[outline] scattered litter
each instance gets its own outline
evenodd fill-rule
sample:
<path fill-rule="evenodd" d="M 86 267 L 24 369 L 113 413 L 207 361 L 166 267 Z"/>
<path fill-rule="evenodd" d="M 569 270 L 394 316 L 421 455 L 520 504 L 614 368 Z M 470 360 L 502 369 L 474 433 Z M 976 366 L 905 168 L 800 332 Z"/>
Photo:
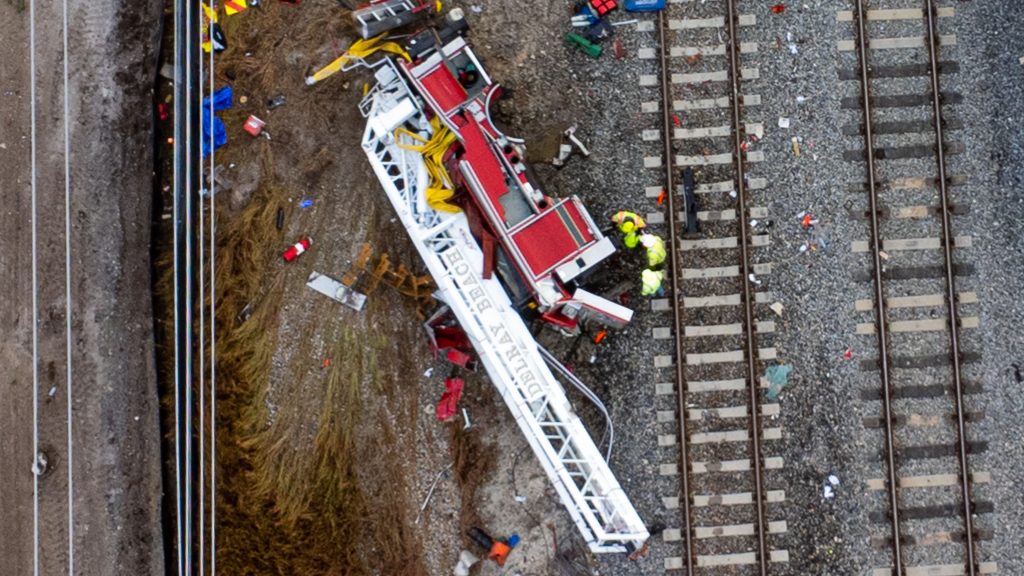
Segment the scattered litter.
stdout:
<path fill-rule="evenodd" d="M 276 230 L 283 230 L 284 223 L 285 217 L 283 208 L 278 208 L 276 215 Z"/>
<path fill-rule="evenodd" d="M 788 384 L 788 378 L 793 366 L 786 364 L 775 364 L 767 367 L 764 374 L 765 377 L 768 382 L 767 399 L 775 401 L 781 392 Z"/>
<path fill-rule="evenodd" d="M 792 150 L 795 156 L 801 156 L 801 151 L 800 144 L 801 138 L 797 136 L 791 137 L 792 146 Z"/>
<path fill-rule="evenodd" d="M 527 502 L 527 496 L 518 495 L 514 496 L 514 500 L 518 503 L 523 503 Z"/>
<path fill-rule="evenodd" d="M 445 422 L 453 418 L 458 412 L 458 403 L 464 390 L 464 380 L 460 378 L 445 378 L 445 390 L 437 404 L 435 412 L 437 420 L 441 422 Z"/>
<path fill-rule="evenodd" d="M 753 228 L 756 228 L 759 223 L 760 222 L 756 219 L 752 219 L 750 222 L 750 226 Z"/>
<path fill-rule="evenodd" d="M 780 302 L 775 302 L 768 307 L 777 315 L 781 317 L 783 315 L 784 305 Z"/>
<path fill-rule="evenodd" d="M 666 0 L 626 0 L 624 4 L 625 10 L 631 12 L 649 12 L 662 10 L 666 4 Z"/>
<path fill-rule="evenodd" d="M 309 208 L 309 207 L 313 206 L 314 201 L 311 199 L 304 199 L 299 204 L 300 208 Z"/>
<path fill-rule="evenodd" d="M 853 348 L 848 348 L 843 354 L 843 358 L 846 360 L 851 360 L 853 357 L 854 353 L 852 349 Z"/>
<path fill-rule="evenodd" d="M 589 157 L 590 153 L 586 146 L 575 136 L 576 126 L 570 126 L 564 133 L 571 143 L 575 145 L 585 157 Z"/>
<path fill-rule="evenodd" d="M 791 54 L 795 55 L 798 54 L 798 49 L 796 44 L 791 42 L 788 46 L 789 50 L 790 50 Z"/>
<path fill-rule="evenodd" d="M 626 52 L 624 46 L 620 40 L 617 37 L 613 42 L 613 52 L 616 59 L 621 60 L 626 56 Z"/>
<path fill-rule="evenodd" d="M 780 3 L 781 4 L 776 4 L 771 7 L 771 12 L 774 14 L 779 14 L 784 12 L 785 11 L 785 7 L 784 5 Z"/>
<path fill-rule="evenodd" d="M 758 140 L 764 139 L 764 129 L 763 124 L 758 123 L 755 127 L 753 136 Z"/>
<path fill-rule="evenodd" d="M 622 21 L 616 22 L 612 22 L 611 25 L 615 27 L 634 24 L 640 23 L 638 19 L 631 19 L 629 20 Z"/>
<path fill-rule="evenodd" d="M 1024 56 L 1021 56 L 1019 59 L 1019 63 L 1022 65 L 1024 65 Z"/>
<path fill-rule="evenodd" d="M 462 550 L 459 557 L 459 560 L 453 571 L 454 576 L 469 576 L 471 567 L 479 562 L 479 558 L 467 550 Z"/>
<path fill-rule="evenodd" d="M 607 330 L 602 329 L 594 336 L 593 340 L 594 344 L 599 344 L 606 338 L 607 334 Z"/>
<path fill-rule="evenodd" d="M 840 482 L 839 478 L 835 475 L 829 475 L 828 478 L 828 482 L 833 486 L 839 486 Z"/>
<path fill-rule="evenodd" d="M 267 109 L 272 110 L 285 104 L 286 102 L 286 98 L 284 95 L 280 95 L 271 99 L 267 103 Z"/>
<path fill-rule="evenodd" d="M 759 286 L 761 285 L 762 281 L 758 279 L 754 273 L 750 273 L 748 277 L 749 281 Z"/>
<path fill-rule="evenodd" d="M 879 254 L 879 255 L 881 259 L 887 261 L 889 260 L 889 256 L 885 251 L 881 250 L 880 249 Z"/>
<path fill-rule="evenodd" d="M 467 410 L 464 406 L 461 410 L 463 415 L 464 423 L 463 430 L 467 430 L 471 428 L 472 424 Z"/>
<path fill-rule="evenodd" d="M 796 103 L 798 104 L 802 104 L 806 102 L 807 101 L 807 97 L 800 95 L 799 94 L 796 98 Z"/>
<path fill-rule="evenodd" d="M 678 128 L 682 126 L 682 121 L 678 114 L 673 114 L 672 117 L 673 125 Z"/>
<path fill-rule="evenodd" d="M 660 207 L 664 202 L 666 198 L 666 194 L 665 190 L 661 190 L 657 199 L 657 203 Z"/>
<path fill-rule="evenodd" d="M 366 301 L 366 296 L 350 288 L 328 276 L 319 273 L 314 271 L 310 275 L 307 281 L 307 286 L 336 301 L 357 311 L 361 311 Z"/>
<path fill-rule="evenodd" d="M 832 499 L 834 496 L 834 492 L 831 485 L 827 484 L 823 484 L 823 497 L 826 499 Z"/>
<path fill-rule="evenodd" d="M 248 97 L 245 95 L 241 95 L 239 98 L 240 105 L 241 104 L 246 104 L 248 101 Z"/>
<path fill-rule="evenodd" d="M 734 189 L 729 192 L 729 196 L 734 199 L 738 198 L 737 197 L 737 193 Z"/>
<path fill-rule="evenodd" d="M 426 508 L 438 483 L 441 479 L 453 466 L 455 462 L 451 462 L 440 471 L 439 471 L 431 485 L 431 486 L 417 515 L 414 524 L 418 524 L 423 512 Z"/>
<path fill-rule="evenodd" d="M 48 461 L 47 457 L 44 452 L 39 452 L 32 466 L 31 470 L 33 474 L 37 476 L 41 476 L 45 474 L 47 470 L 48 465 Z"/>
<path fill-rule="evenodd" d="M 824 499 L 830 499 L 834 497 L 835 493 L 834 488 L 838 487 L 840 483 L 839 478 L 834 475 L 829 475 L 822 485 L 823 487 L 822 491 Z"/>
<path fill-rule="evenodd" d="M 326 368 L 330 367 L 331 363 L 331 361 L 329 358 L 325 358 L 322 363 L 322 367 L 325 368 Z"/>
<path fill-rule="evenodd" d="M 225 86 L 203 100 L 201 109 L 203 138 L 201 144 L 201 154 L 205 157 L 211 152 L 227 143 L 227 132 L 223 121 L 211 113 L 232 107 L 233 93 L 231 86 Z M 213 148 L 210 147 L 212 138 Z"/>
<path fill-rule="evenodd" d="M 423 374 L 424 377 L 429 378 L 432 376 L 433 371 L 433 367 L 429 367 Z"/>
<path fill-rule="evenodd" d="M 48 398 L 54 398 L 56 394 L 57 390 L 57 386 L 52 386 L 49 390 L 47 394 Z"/>
<path fill-rule="evenodd" d="M 514 546 L 518 543 L 519 539 L 518 535 L 513 534 L 507 542 L 495 539 L 479 528 L 473 527 L 468 530 L 468 536 L 478 545 L 488 551 L 488 559 L 493 561 L 500 566 L 504 566 L 508 556 Z"/>
<path fill-rule="evenodd" d="M 588 56 L 595 59 L 600 57 L 602 53 L 602 49 L 601 46 L 593 43 L 582 36 L 574 33 L 570 33 L 565 36 L 566 41 L 573 45 L 582 51 Z"/>
<path fill-rule="evenodd" d="M 290 247 L 282 254 L 283 258 L 286 262 L 291 262 L 304 253 L 311 247 L 311 239 L 304 237 Z"/>
<path fill-rule="evenodd" d="M 243 126 L 244 130 L 254 136 L 259 136 L 266 123 L 253 115 L 250 115 Z"/>
<path fill-rule="evenodd" d="M 562 143 L 559 147 L 559 152 L 558 156 L 552 159 L 552 165 L 557 167 L 561 167 L 565 165 L 565 161 L 568 159 L 571 154 L 572 150 L 572 146 L 570 144 Z"/>
<path fill-rule="evenodd" d="M 471 8 L 470 6 L 472 12 L 478 14 L 483 12 L 483 7 L 479 5 L 471 5 Z"/>
<path fill-rule="evenodd" d="M 229 16 L 233 15 L 245 10 L 247 7 L 246 0 L 224 0 L 225 13 Z"/>

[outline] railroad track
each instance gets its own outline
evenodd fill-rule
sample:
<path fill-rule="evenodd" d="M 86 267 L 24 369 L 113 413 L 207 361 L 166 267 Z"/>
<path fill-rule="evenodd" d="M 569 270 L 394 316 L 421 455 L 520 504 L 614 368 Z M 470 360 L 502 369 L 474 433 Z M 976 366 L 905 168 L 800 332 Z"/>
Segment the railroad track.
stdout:
<path fill-rule="evenodd" d="M 645 166 L 658 171 L 661 181 L 645 190 L 650 199 L 665 193 L 667 218 L 660 212 L 647 215 L 651 225 L 667 224 L 670 265 L 667 269 L 668 298 L 653 301 L 653 309 L 664 311 L 666 326 L 654 328 L 654 338 L 674 342 L 674 354 L 655 356 L 655 365 L 673 380 L 656 386 L 658 395 L 675 396 L 676 410 L 659 412 L 659 443 L 670 462 L 661 465 L 662 475 L 679 477 L 679 493 L 662 498 L 669 517 L 678 518 L 678 524 L 665 528 L 662 539 L 679 550 L 665 558 L 665 569 L 686 573 L 768 573 L 772 562 L 788 562 L 788 551 L 771 547 L 772 537 L 786 532 L 786 521 L 771 521 L 770 507 L 785 500 L 784 490 L 769 490 L 765 471 L 782 467 L 782 458 L 765 456 L 782 430 L 764 423 L 779 412 L 779 404 L 763 402 L 763 363 L 775 360 L 775 350 L 769 343 L 775 323 L 764 316 L 771 297 L 761 289 L 771 270 L 770 263 L 757 263 L 756 252 L 769 244 L 765 225 L 748 226 L 754 219 L 765 223 L 768 211 L 757 203 L 756 192 L 767 184 L 747 169 L 763 160 L 763 153 L 754 149 L 764 126 L 746 116 L 760 105 L 760 96 L 743 92 L 744 81 L 758 78 L 758 68 L 741 65 L 757 53 L 757 42 L 743 42 L 744 30 L 756 25 L 754 15 L 742 13 L 743 3 L 733 0 L 717 0 L 704 3 L 671 3 L 654 25 L 658 48 L 641 51 L 640 57 L 659 60 L 661 75 L 641 76 L 641 85 L 659 88 L 658 100 L 644 104 L 644 111 L 659 113 L 661 127 L 643 132 L 644 141 L 662 141 L 661 155 L 645 158 Z M 683 173 L 692 170 L 700 233 L 687 232 Z"/>
<path fill-rule="evenodd" d="M 970 442 L 968 422 L 984 417 L 983 412 L 969 412 L 969 394 L 980 392 L 980 385 L 966 378 L 966 366 L 978 358 L 976 352 L 962 345 L 961 334 L 978 326 L 976 293 L 957 290 L 968 282 L 972 267 L 955 257 L 971 247 L 970 236 L 954 236 L 953 216 L 963 212 L 953 201 L 951 188 L 965 181 L 963 176 L 950 171 L 951 159 L 964 150 L 953 134 L 961 126 L 953 111 L 962 96 L 942 90 L 942 76 L 960 71 L 956 62 L 939 59 L 951 55 L 957 38 L 941 33 L 942 23 L 956 17 L 953 7 L 940 7 L 932 0 L 909 3 L 878 0 L 852 0 L 850 10 L 837 13 L 839 23 L 849 25 L 852 39 L 839 42 L 839 51 L 850 53 L 856 60 L 839 74 L 852 96 L 842 99 L 851 123 L 844 128 L 848 144 L 857 143 L 844 153 L 847 160 L 864 164 L 865 178 L 850 189 L 868 201 L 866 219 L 869 239 L 853 242 L 852 251 L 866 255 L 869 270 L 862 279 L 871 296 L 855 301 L 857 312 L 872 319 L 858 324 L 856 334 L 875 336 L 876 356 L 861 361 L 861 369 L 877 374 L 882 384 L 863 396 L 872 403 L 865 410 L 880 415 L 864 422 L 883 431 L 883 477 L 868 481 L 868 489 L 885 495 L 885 505 L 872 512 L 874 545 L 888 555 L 871 573 L 875 576 L 975 575 L 996 573 L 996 564 L 981 562 L 977 544 L 989 534 L 976 523 L 976 516 L 991 511 L 991 504 L 974 499 L 974 485 L 990 481 L 988 473 L 970 470 L 969 454 L 986 450 L 985 442 Z"/>

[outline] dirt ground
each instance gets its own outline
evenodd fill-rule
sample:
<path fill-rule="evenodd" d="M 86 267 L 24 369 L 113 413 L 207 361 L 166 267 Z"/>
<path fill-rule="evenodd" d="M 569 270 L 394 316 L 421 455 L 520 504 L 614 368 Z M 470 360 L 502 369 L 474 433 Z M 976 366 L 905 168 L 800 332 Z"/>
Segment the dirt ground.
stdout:
<path fill-rule="evenodd" d="M 76 574 L 162 574 L 164 565 L 159 500 L 161 494 L 158 420 L 150 295 L 149 228 L 152 183 L 150 89 L 155 70 L 160 3 L 149 1 L 126 6 L 103 1 L 70 4 L 69 52 L 72 282 L 72 458 L 68 451 L 65 272 L 63 64 L 61 2 L 48 1 L 36 3 L 36 59 L 39 331 L 38 436 L 49 465 L 38 480 L 39 530 L 39 574 L 69 574 L 69 554 L 73 549 Z M 23 1 L 0 1 L 0 176 L 0 335 L 0 517 L 0 564 L 8 574 L 32 574 L 35 554 L 33 539 L 33 319 L 29 11 Z M 68 461 L 75 487 L 69 499 Z M 74 535 L 69 539 L 69 508 Z"/>

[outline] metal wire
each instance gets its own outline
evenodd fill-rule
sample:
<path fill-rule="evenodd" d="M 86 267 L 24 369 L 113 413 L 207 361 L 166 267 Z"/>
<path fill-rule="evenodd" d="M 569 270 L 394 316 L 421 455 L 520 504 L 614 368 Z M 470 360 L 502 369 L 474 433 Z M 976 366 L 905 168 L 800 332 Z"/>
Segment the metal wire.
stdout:
<path fill-rule="evenodd" d="M 39 576 L 40 570 L 39 545 L 39 450 L 38 345 L 38 242 L 37 219 L 37 149 L 36 108 L 35 1 L 29 3 L 30 77 L 31 171 L 31 230 L 32 252 L 32 350 L 33 364 L 32 369 L 33 377 L 33 461 L 32 465 L 33 477 L 33 531 L 34 553 L 34 575 Z"/>
<path fill-rule="evenodd" d="M 70 131 L 69 90 L 68 85 L 69 79 L 68 0 L 63 0 L 63 78 L 64 88 L 63 101 L 65 158 L 64 159 L 65 183 L 65 246 L 66 264 L 65 271 L 66 293 L 66 374 L 67 464 L 68 544 L 68 575 L 75 575 L 74 485 L 73 426 L 73 372 L 72 349 L 72 322 L 73 318 L 72 295 L 72 245 L 70 167 Z"/>

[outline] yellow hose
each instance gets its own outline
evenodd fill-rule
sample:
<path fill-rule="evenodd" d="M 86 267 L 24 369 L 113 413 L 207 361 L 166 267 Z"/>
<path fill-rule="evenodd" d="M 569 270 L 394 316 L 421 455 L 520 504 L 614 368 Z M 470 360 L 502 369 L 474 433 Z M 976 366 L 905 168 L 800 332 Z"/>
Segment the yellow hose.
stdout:
<path fill-rule="evenodd" d="M 352 60 L 359 59 L 364 59 L 379 51 L 388 52 L 399 56 L 408 61 L 411 59 L 407 52 L 397 43 L 390 41 L 382 41 L 386 34 L 382 34 L 373 38 L 356 40 L 345 53 L 326 66 L 315 73 L 307 80 L 307 84 L 314 84 L 340 71 L 345 64 Z"/>
<path fill-rule="evenodd" d="M 422 156 L 430 178 L 430 183 L 425 193 L 426 200 L 429 206 L 438 211 L 452 213 L 461 212 L 460 208 L 447 202 L 454 194 L 452 181 L 443 164 L 444 155 L 456 138 L 455 134 L 445 125 L 441 124 L 436 116 L 430 121 L 434 132 L 430 139 L 426 139 L 404 128 L 397 128 L 395 132 L 397 145 L 402 149 L 419 152 Z M 424 143 L 420 146 L 401 143 L 398 136 L 405 136 L 413 140 Z"/>

